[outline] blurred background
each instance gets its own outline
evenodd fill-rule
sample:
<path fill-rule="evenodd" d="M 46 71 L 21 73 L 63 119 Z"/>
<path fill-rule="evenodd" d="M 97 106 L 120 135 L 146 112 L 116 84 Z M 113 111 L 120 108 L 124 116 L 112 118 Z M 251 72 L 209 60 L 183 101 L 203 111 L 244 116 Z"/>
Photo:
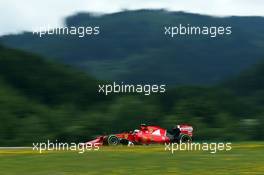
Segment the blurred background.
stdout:
<path fill-rule="evenodd" d="M 231 14 L 223 10 L 217 14 L 212 14 L 208 10 L 201 14 L 186 12 L 174 12 L 172 7 L 168 10 L 151 9 L 139 9 L 133 6 L 128 10 L 121 9 L 127 6 L 120 5 L 104 14 L 97 15 L 87 12 L 75 13 L 65 18 L 62 23 L 66 26 L 100 26 L 100 35 L 81 38 L 67 35 L 38 37 L 30 32 L 21 32 L 24 28 L 18 28 L 14 31 L 2 30 L 3 34 L 0 38 L 0 146 L 26 146 L 38 141 L 55 140 L 69 142 L 83 142 L 102 134 L 133 130 L 143 123 L 165 127 L 172 127 L 177 124 L 186 123 L 194 126 L 194 140 L 216 140 L 220 141 L 263 140 L 264 136 L 264 39 L 264 19 L 258 10 L 254 11 L 260 16 L 237 11 L 237 15 L 251 15 L 226 17 Z M 167 84 L 167 93 L 148 96 L 133 94 L 115 94 L 108 96 L 98 93 L 98 84 L 111 83 L 112 81 L 123 82 L 133 84 Z M 176 38 L 170 38 L 164 35 L 164 25 L 176 25 L 181 24 L 198 26 L 232 26 L 233 35 L 214 38 L 203 36 L 183 36 Z M 165 8 L 166 4 L 154 6 L 158 8 Z M 197 12 L 202 12 L 202 8 L 198 8 Z M 147 4 L 140 6 L 145 8 Z M 29 12 L 31 16 L 35 15 Z"/>

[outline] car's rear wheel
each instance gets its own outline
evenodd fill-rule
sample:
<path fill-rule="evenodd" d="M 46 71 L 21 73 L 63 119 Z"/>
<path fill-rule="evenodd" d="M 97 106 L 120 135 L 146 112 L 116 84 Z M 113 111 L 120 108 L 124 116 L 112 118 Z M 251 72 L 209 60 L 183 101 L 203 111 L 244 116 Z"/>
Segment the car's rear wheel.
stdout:
<path fill-rule="evenodd" d="M 108 145 L 116 146 L 117 145 L 120 143 L 120 139 L 115 135 L 112 135 L 108 136 L 107 142 L 108 140 Z"/>
<path fill-rule="evenodd" d="M 188 135 L 184 134 L 181 134 L 180 137 L 180 142 L 183 143 L 188 143 L 192 142 L 192 138 Z"/>

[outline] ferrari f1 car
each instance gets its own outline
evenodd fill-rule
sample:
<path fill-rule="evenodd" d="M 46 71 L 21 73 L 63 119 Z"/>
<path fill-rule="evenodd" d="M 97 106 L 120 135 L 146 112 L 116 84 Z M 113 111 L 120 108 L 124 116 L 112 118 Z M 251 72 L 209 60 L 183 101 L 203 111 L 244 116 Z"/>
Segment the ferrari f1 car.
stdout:
<path fill-rule="evenodd" d="M 120 144 L 127 145 L 141 144 L 146 145 L 154 143 L 158 143 L 162 144 L 166 143 L 183 142 L 190 142 L 192 141 L 193 133 L 193 127 L 189 125 L 185 124 L 179 125 L 176 126 L 171 129 L 165 129 L 158 126 L 148 126 L 144 124 L 141 124 L 139 129 L 135 129 L 134 131 L 120 133 L 118 134 L 112 134 L 108 135 L 100 136 L 93 140 L 85 143 L 86 144 L 101 146 L 104 145 L 116 145 Z"/>

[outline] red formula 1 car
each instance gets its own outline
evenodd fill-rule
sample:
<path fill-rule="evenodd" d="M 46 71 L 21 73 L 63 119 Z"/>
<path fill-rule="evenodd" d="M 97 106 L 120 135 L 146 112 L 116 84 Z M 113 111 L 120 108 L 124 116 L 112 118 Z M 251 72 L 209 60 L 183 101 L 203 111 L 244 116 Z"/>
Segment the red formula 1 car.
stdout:
<path fill-rule="evenodd" d="M 96 139 L 85 143 L 86 144 L 101 146 L 102 145 L 112 145 L 125 144 L 123 145 L 143 144 L 147 145 L 153 143 L 159 143 L 161 144 L 175 142 L 190 142 L 192 141 L 193 131 L 193 127 L 189 125 L 184 124 L 180 125 L 178 125 L 169 130 L 167 129 L 162 128 L 158 126 L 148 126 L 144 124 L 142 124 L 141 126 L 140 124 L 140 129 L 136 129 L 133 131 L 120 133 L 118 134 L 114 134 L 102 136 L 97 137 Z"/>

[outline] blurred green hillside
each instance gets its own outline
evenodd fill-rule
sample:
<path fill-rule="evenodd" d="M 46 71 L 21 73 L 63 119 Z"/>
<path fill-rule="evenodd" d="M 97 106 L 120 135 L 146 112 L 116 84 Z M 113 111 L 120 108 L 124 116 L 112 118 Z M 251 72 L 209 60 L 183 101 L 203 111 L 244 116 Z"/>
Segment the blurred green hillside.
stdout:
<path fill-rule="evenodd" d="M 84 111 L 98 105 L 102 102 L 108 102 L 111 98 L 97 95 L 97 83 L 98 81 L 84 74 L 67 67 L 55 63 L 51 63 L 35 55 L 18 51 L 0 46 L 0 91 L 1 95 L 0 102 L 1 121 L 0 124 L 0 145 L 7 144 L 30 143 L 33 139 L 52 138 L 56 137 L 60 138 L 64 132 L 66 132 L 64 125 L 69 125 L 80 117 L 79 112 Z"/>
<path fill-rule="evenodd" d="M 215 17 L 179 12 L 170 12 L 162 10 L 139 10 L 137 11 L 125 11 L 117 13 L 99 16 L 95 16 L 87 13 L 80 13 L 69 17 L 65 19 L 65 26 L 100 26 L 100 35 L 81 38 L 73 36 L 56 35 L 39 37 L 29 32 L 17 35 L 9 35 L 0 38 L 1 42 L 8 47 L 17 48 L 27 51 L 39 54 L 47 58 L 71 65 L 86 72 L 90 75 L 94 75 L 97 79 L 121 81 L 132 83 L 164 83 L 172 85 L 208 85 L 216 84 L 232 76 L 238 75 L 242 71 L 257 63 L 264 58 L 264 17 Z M 164 26 L 177 26 L 180 24 L 194 26 L 232 26 L 232 35 L 213 38 L 206 36 L 178 36 L 173 39 L 164 35 Z"/>
<path fill-rule="evenodd" d="M 0 46 L 0 146 L 7 146 L 30 145 L 34 142 L 50 140 L 67 141 L 85 141 L 97 135 L 134 129 L 141 123 L 154 124 L 169 127 L 181 123 L 188 123 L 193 125 L 195 129 L 195 139 L 204 140 L 263 140 L 264 108 L 263 104 L 264 79 L 264 63 L 241 74 L 241 76 L 215 87 L 183 86 L 169 89 L 165 94 L 148 96 L 138 95 L 117 95 L 104 96 L 97 93 L 98 83 L 103 83 L 72 68 L 49 61 L 36 55 Z"/>

